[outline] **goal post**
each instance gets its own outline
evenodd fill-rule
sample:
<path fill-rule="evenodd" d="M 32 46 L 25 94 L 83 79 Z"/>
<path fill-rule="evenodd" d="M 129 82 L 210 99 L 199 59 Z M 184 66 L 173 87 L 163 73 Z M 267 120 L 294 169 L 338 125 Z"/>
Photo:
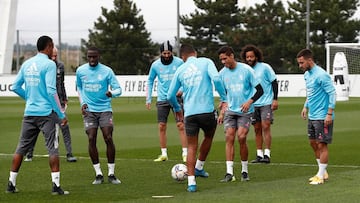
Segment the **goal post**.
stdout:
<path fill-rule="evenodd" d="M 326 47 L 326 70 L 332 77 L 336 90 L 337 97 L 337 101 L 345 101 L 349 100 L 350 82 L 349 75 L 353 75 L 360 74 L 360 43 L 327 43 L 325 47 Z"/>

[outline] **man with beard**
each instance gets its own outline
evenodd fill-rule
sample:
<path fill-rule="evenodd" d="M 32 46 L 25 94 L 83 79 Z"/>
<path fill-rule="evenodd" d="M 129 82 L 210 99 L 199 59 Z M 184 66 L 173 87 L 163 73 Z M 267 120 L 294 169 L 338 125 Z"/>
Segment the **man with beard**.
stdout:
<path fill-rule="evenodd" d="M 276 76 L 273 70 L 269 64 L 263 62 L 263 57 L 262 53 L 260 49 L 253 45 L 246 45 L 242 50 L 241 57 L 245 63 L 249 65 L 253 68 L 255 75 L 257 79 L 260 83 L 264 91 L 263 95 L 254 103 L 255 110 L 254 113 L 252 123 L 254 127 L 257 152 L 256 159 L 251 161 L 253 163 L 270 163 L 270 158 L 271 140 L 272 140 L 270 127 L 273 121 L 273 111 L 278 109 L 278 105 L 278 86 Z M 263 152 L 263 143 L 265 143 L 265 148 Z"/>
<path fill-rule="evenodd" d="M 153 87 L 157 86 L 157 104 L 156 102 L 157 111 L 157 115 L 159 134 L 161 153 L 154 161 L 159 162 L 168 160 L 167 149 L 167 137 L 166 133 L 168 117 L 171 109 L 174 112 L 171 106 L 167 100 L 167 93 L 175 72 L 179 66 L 183 64 L 183 61 L 179 58 L 173 55 L 172 51 L 172 47 L 168 40 L 160 46 L 161 57 L 153 62 L 150 68 L 147 85 L 146 102 L 146 107 L 149 111 L 151 108 L 151 104 Z M 187 152 L 187 143 L 184 128 L 184 123 L 181 121 L 175 118 L 180 137 L 182 148 L 182 158 L 183 162 L 186 162 Z M 180 90 L 177 94 L 178 101 L 181 101 L 182 93 Z M 158 81 L 156 86 L 154 83 L 157 76 Z"/>

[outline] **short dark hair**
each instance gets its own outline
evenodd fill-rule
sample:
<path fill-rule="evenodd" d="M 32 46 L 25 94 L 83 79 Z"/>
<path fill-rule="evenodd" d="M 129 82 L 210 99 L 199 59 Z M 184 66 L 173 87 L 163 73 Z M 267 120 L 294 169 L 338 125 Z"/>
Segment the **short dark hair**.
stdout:
<path fill-rule="evenodd" d="M 240 56 L 244 62 L 246 59 L 246 53 L 250 51 L 253 51 L 258 61 L 262 62 L 263 60 L 263 55 L 261 50 L 254 45 L 251 44 L 244 46 L 240 54 Z"/>
<path fill-rule="evenodd" d="M 313 54 L 311 50 L 309 49 L 303 49 L 297 54 L 297 58 L 302 57 L 306 58 L 304 59 L 309 59 L 309 58 L 313 59 Z"/>
<path fill-rule="evenodd" d="M 49 44 L 53 43 L 52 37 L 51 39 L 49 36 L 44 36 L 46 35 L 39 37 L 37 41 L 37 49 L 38 51 L 42 51 L 46 49 Z"/>
<path fill-rule="evenodd" d="M 100 55 L 100 50 L 98 48 L 94 46 L 90 46 L 87 50 L 88 51 L 95 51 L 99 53 Z"/>
<path fill-rule="evenodd" d="M 232 47 L 228 46 L 222 46 L 222 48 L 221 46 L 217 52 L 219 56 L 221 54 L 226 54 L 227 56 L 231 56 L 229 55 L 234 54 L 234 51 Z"/>
<path fill-rule="evenodd" d="M 184 54 L 187 54 L 196 53 L 196 51 L 193 46 L 192 46 L 188 44 L 182 44 L 180 48 L 180 56 Z"/>

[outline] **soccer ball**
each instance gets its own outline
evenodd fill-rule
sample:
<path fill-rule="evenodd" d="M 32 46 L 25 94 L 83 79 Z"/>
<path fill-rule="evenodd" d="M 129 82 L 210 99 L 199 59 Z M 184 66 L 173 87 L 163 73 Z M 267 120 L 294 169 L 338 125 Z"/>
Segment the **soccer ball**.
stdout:
<path fill-rule="evenodd" d="M 179 164 L 174 165 L 171 170 L 171 176 L 174 180 L 179 181 L 184 181 L 187 177 L 187 166 L 183 164 L 179 163 Z"/>

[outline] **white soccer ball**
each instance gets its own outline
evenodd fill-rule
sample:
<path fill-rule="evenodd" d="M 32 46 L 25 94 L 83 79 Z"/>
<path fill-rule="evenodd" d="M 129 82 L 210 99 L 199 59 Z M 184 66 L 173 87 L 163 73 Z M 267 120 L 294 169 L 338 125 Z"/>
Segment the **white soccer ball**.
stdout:
<path fill-rule="evenodd" d="M 187 177 L 187 166 L 184 164 L 179 163 L 179 164 L 174 165 L 171 170 L 171 176 L 174 180 L 179 181 L 184 181 Z"/>

